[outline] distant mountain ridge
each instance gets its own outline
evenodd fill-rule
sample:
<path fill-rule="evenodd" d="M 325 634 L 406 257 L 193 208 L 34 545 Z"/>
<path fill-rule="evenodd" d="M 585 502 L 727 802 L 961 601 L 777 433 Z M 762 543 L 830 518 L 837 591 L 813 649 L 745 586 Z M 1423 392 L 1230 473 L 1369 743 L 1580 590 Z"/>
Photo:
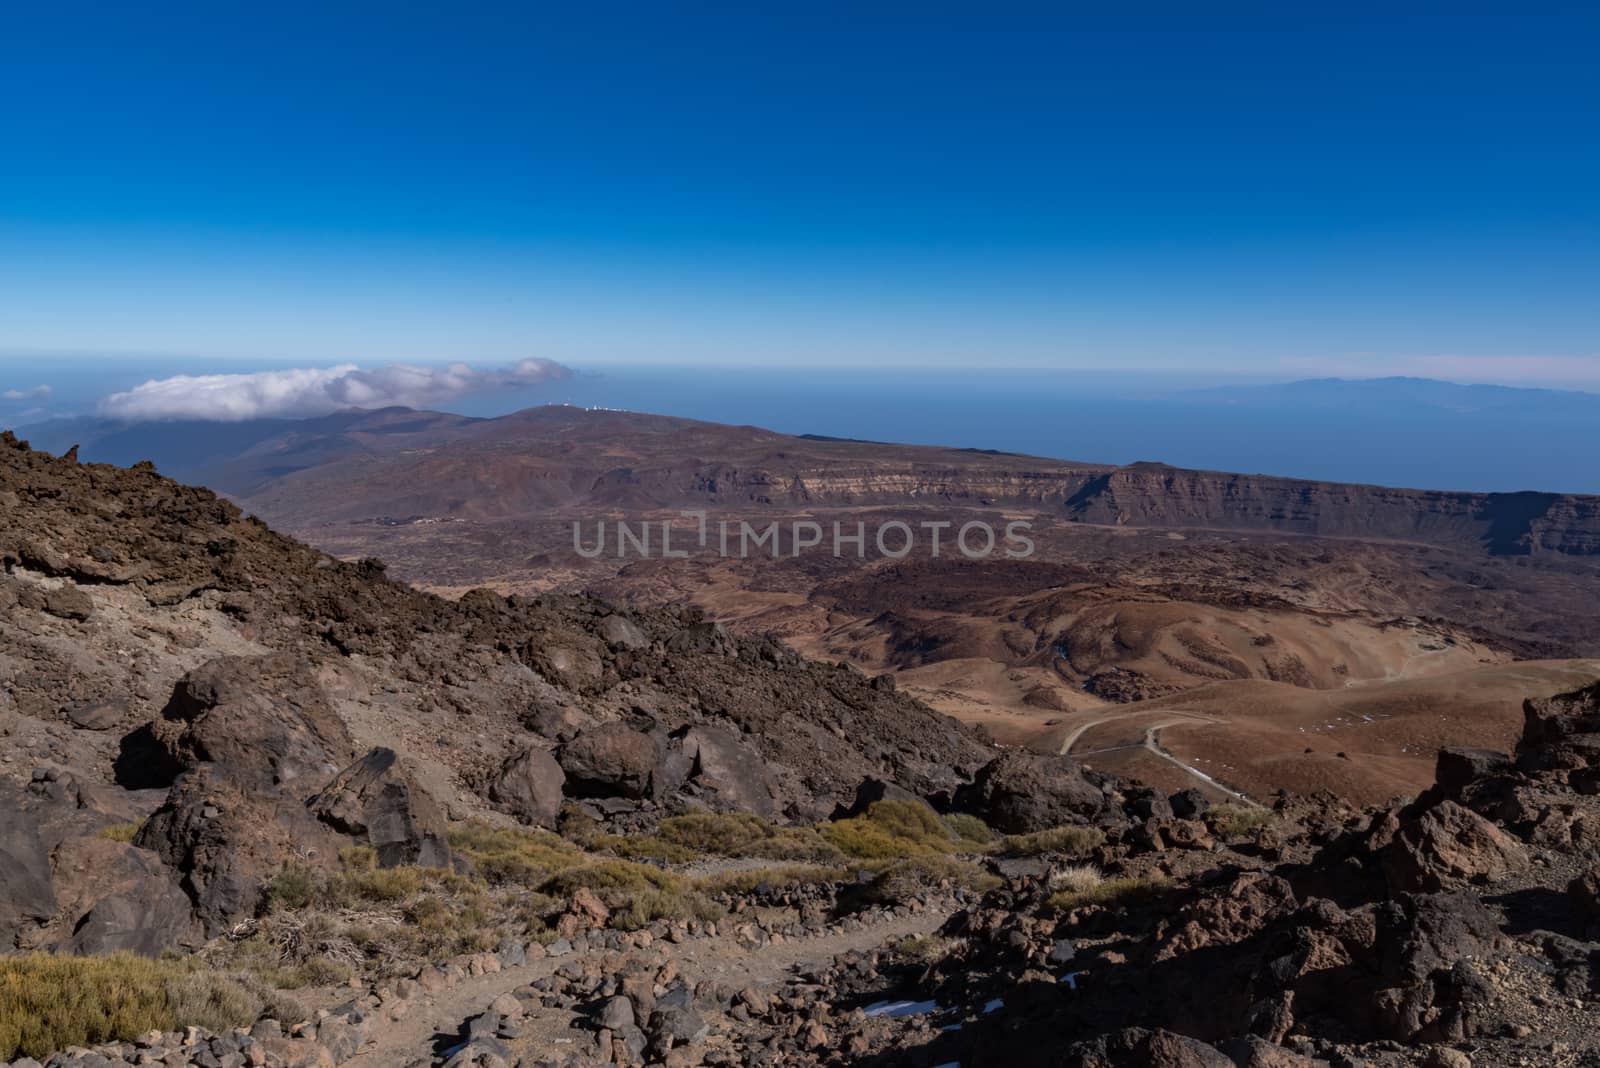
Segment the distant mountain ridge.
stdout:
<path fill-rule="evenodd" d="M 1220 387 L 1186 392 L 1185 397 L 1228 404 L 1328 408 L 1422 409 L 1464 414 L 1492 412 L 1537 415 L 1584 415 L 1592 418 L 1600 402 L 1600 394 L 1579 391 L 1483 384 L 1465 384 L 1426 378 L 1395 376 L 1378 378 L 1319 378 L 1265 385 Z"/>
<path fill-rule="evenodd" d="M 492 520 L 680 507 L 765 509 L 950 504 L 1026 509 L 1072 521 L 1112 526 L 1269 532 L 1479 548 L 1495 555 L 1600 556 L 1600 497 L 1540 492 L 1489 493 L 1418 490 L 1184 469 L 1149 462 L 1117 467 L 980 451 L 808 437 L 637 413 L 545 405 L 488 420 L 402 408 L 346 412 L 311 420 L 247 424 L 156 424 L 158 437 L 123 429 L 85 444 L 84 459 L 132 463 L 140 443 L 159 443 L 178 463 L 166 473 L 225 492 L 269 521 L 302 532 L 330 524 L 427 516 Z M 65 447 L 62 441 L 39 440 L 40 447 Z"/>

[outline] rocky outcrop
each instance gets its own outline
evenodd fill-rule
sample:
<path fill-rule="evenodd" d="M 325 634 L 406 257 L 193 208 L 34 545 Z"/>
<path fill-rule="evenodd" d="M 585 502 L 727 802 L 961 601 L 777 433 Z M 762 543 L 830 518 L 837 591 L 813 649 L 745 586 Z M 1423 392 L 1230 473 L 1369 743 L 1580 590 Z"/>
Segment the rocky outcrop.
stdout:
<path fill-rule="evenodd" d="M 664 753 L 661 738 L 621 723 L 600 724 L 580 734 L 560 750 L 558 759 L 566 777 L 568 792 L 577 797 L 619 797 L 640 799 L 648 797 L 663 784 L 661 774 Z"/>
<path fill-rule="evenodd" d="M 381 864 L 449 865 L 444 816 L 435 803 L 402 773 L 393 750 L 374 749 L 357 760 L 347 728 L 329 704 L 308 663 L 283 653 L 268 656 L 218 658 L 183 676 L 153 732 L 180 771 L 164 805 L 145 823 L 136 841 L 178 871 L 208 933 L 255 912 L 264 884 L 287 863 L 332 864 L 343 846 L 360 843 L 375 848 Z"/>
<path fill-rule="evenodd" d="M 0 811 L 6 812 L 6 818 L 0 821 L 0 949 L 14 947 L 21 935 L 48 920 L 55 912 L 55 895 L 49 855 L 41 836 L 37 819 L 24 808 L 22 787 L 0 779 Z"/>
<path fill-rule="evenodd" d="M 689 728 L 678 742 L 678 749 L 687 760 L 687 786 L 697 800 L 718 811 L 748 812 L 770 818 L 780 815 L 779 784 L 755 749 L 726 728 L 707 725 Z"/>
<path fill-rule="evenodd" d="M 541 748 L 530 746 L 508 760 L 501 768 L 489 789 L 490 797 L 523 822 L 539 826 L 554 826 L 563 804 L 566 776 L 561 766 L 549 752 Z"/>
<path fill-rule="evenodd" d="M 429 867 L 448 867 L 451 861 L 444 813 L 430 796 L 400 770 L 394 750 L 382 747 L 371 750 L 341 772 L 325 787 L 305 803 L 313 816 L 343 834 L 353 836 L 375 850 L 379 867 L 410 865 Z"/>
<path fill-rule="evenodd" d="M 1521 843 L 1475 813 L 1447 799 L 1403 823 L 1395 814 L 1388 817 L 1392 824 L 1392 840 L 1382 848 L 1381 862 L 1390 886 L 1397 890 L 1433 892 L 1462 881 L 1488 882 L 1529 866 L 1529 855 Z M 1388 825 L 1377 832 L 1375 842 L 1391 834 Z"/>
<path fill-rule="evenodd" d="M 956 805 L 962 810 L 981 816 L 993 827 L 1007 833 L 1026 833 L 1069 824 L 1095 822 L 1107 814 L 1107 794 L 1079 764 L 1066 758 L 1017 749 L 1004 752 L 979 770 L 972 783 L 957 794 Z"/>

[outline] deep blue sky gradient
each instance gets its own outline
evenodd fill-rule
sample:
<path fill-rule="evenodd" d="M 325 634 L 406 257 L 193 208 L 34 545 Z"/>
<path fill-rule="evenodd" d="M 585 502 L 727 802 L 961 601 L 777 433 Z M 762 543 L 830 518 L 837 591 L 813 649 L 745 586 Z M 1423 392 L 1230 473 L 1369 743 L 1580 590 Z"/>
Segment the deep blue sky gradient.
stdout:
<path fill-rule="evenodd" d="M 157 353 L 240 363 L 546 358 L 579 362 L 870 363 L 1196 369 L 1273 375 L 1411 373 L 1475 380 L 1600 385 L 1600 15 L 1590 12 L 1407 14 L 1385 7 L 1140 8 L 1123 18 L 1074 14 L 1065 5 L 794 5 L 775 15 L 748 5 L 585 5 L 583 14 L 526 4 L 127 5 L 14 5 L 0 17 L 0 388 L 42 381 L 55 352 Z"/>

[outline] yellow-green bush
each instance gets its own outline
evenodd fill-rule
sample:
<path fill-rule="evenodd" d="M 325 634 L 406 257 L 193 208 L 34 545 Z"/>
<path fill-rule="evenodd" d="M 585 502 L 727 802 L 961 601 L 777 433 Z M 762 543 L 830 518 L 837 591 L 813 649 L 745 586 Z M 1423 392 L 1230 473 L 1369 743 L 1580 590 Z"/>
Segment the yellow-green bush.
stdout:
<path fill-rule="evenodd" d="M 584 839 L 584 847 L 631 859 L 647 859 L 670 863 L 688 863 L 705 856 L 747 857 L 802 862 L 825 862 L 841 860 L 841 853 L 811 827 L 780 827 L 756 815 L 697 812 L 662 820 L 654 835 L 614 835 L 591 833 Z"/>
<path fill-rule="evenodd" d="M 666 841 L 655 835 L 625 835 L 603 834 L 592 837 L 586 844 L 589 849 L 632 860 L 652 860 L 672 864 L 691 863 L 699 854 L 692 850 Z"/>
<path fill-rule="evenodd" d="M 1111 906 L 1132 904 L 1158 895 L 1173 885 L 1169 879 L 1148 876 L 1107 879 L 1076 889 L 1065 889 L 1051 895 L 1046 900 L 1047 907 L 1063 913 L 1089 905 Z"/>
<path fill-rule="evenodd" d="M 654 889 L 681 891 L 688 888 L 688 881 L 684 876 L 648 865 L 619 860 L 601 860 L 567 868 L 553 875 L 537 887 L 540 892 L 559 897 L 566 897 L 582 887 L 598 892 L 630 892 Z"/>
<path fill-rule="evenodd" d="M 448 836 L 452 848 L 472 862 L 479 877 L 490 884 L 509 884 L 534 887 L 558 871 L 583 863 L 588 859 L 583 850 L 557 835 L 549 832 L 498 827 L 475 821 L 453 828 Z"/>
<path fill-rule="evenodd" d="M 698 853 L 802 862 L 806 861 L 824 863 L 840 859 L 840 852 L 811 827 L 781 827 L 753 814 L 693 813 L 663 820 L 657 834 L 665 840 Z"/>
<path fill-rule="evenodd" d="M 943 816 L 942 820 L 957 840 L 958 846 L 976 851 L 980 851 L 994 842 L 998 834 L 978 817 L 964 813 L 951 813 Z"/>
<path fill-rule="evenodd" d="M 688 918 L 714 919 L 722 914 L 722 910 L 695 887 L 685 876 L 646 865 L 617 860 L 585 864 L 559 872 L 537 888 L 539 892 L 563 899 L 581 888 L 594 891 L 612 912 L 608 925 L 620 929 L 634 929 L 654 921 Z"/>
<path fill-rule="evenodd" d="M 1008 836 L 1001 843 L 1000 852 L 1007 856 L 1035 856 L 1045 854 L 1059 854 L 1069 856 L 1082 856 L 1097 848 L 1104 840 L 1104 833 L 1097 828 L 1082 826 L 1063 826 L 1029 834 Z"/>
<path fill-rule="evenodd" d="M 131 844 L 143 826 L 142 821 L 112 825 L 101 829 L 95 836 L 102 839 L 127 844 Z"/>
<path fill-rule="evenodd" d="M 1246 837 L 1260 828 L 1272 825 L 1277 818 L 1274 812 L 1262 807 L 1228 802 L 1215 805 L 1207 815 L 1207 820 L 1215 832 L 1226 838 Z"/>
<path fill-rule="evenodd" d="M 954 857 L 932 855 L 898 859 L 880 867 L 866 889 L 869 900 L 886 904 L 903 902 L 943 883 L 976 892 L 982 892 L 1003 886 L 1003 880 L 985 871 L 972 862 Z"/>
<path fill-rule="evenodd" d="M 129 1040 L 151 1030 L 168 1031 L 191 1025 L 219 1031 L 253 1022 L 262 1003 L 237 982 L 192 962 L 156 960 L 125 954 L 102 957 L 63 957 L 37 953 L 0 959 L 0 1060 L 24 1056 L 42 1058 L 67 1046 Z"/>
<path fill-rule="evenodd" d="M 695 881 L 695 887 L 703 893 L 711 894 L 732 893 L 749 893 L 763 884 L 779 890 L 804 885 L 821 885 L 841 882 L 850 875 L 845 868 L 810 865 L 786 865 L 779 867 L 751 869 L 723 872 L 705 876 Z"/>
<path fill-rule="evenodd" d="M 951 831 L 929 807 L 917 802 L 885 800 L 875 802 L 860 816 L 822 825 L 818 830 L 824 838 L 846 856 L 870 860 L 935 856 L 952 852 L 957 844 Z"/>
<path fill-rule="evenodd" d="M 895 951 L 904 956 L 926 963 L 935 963 L 949 956 L 960 944 L 959 940 L 934 934 L 906 937 L 894 945 Z"/>

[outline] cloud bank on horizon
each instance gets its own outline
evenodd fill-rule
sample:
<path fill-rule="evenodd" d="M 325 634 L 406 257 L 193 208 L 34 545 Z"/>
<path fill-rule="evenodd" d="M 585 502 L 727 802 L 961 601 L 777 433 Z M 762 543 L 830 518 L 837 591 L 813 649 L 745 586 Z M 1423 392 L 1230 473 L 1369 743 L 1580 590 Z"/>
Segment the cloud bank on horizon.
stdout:
<path fill-rule="evenodd" d="M 0 393 L 0 400 L 12 401 L 44 400 L 52 395 L 52 387 L 42 384 L 30 389 L 7 389 Z"/>
<path fill-rule="evenodd" d="M 526 387 L 570 377 L 570 369 L 547 359 L 525 359 L 506 368 L 477 368 L 461 362 L 432 367 L 394 363 L 366 371 L 353 363 L 326 368 L 278 369 L 258 372 L 176 376 L 146 382 L 130 390 L 109 395 L 100 405 L 101 415 L 132 422 L 183 420 L 236 422 L 259 418 L 300 418 L 324 415 L 347 408 L 422 407 L 439 404 L 465 395 Z"/>

